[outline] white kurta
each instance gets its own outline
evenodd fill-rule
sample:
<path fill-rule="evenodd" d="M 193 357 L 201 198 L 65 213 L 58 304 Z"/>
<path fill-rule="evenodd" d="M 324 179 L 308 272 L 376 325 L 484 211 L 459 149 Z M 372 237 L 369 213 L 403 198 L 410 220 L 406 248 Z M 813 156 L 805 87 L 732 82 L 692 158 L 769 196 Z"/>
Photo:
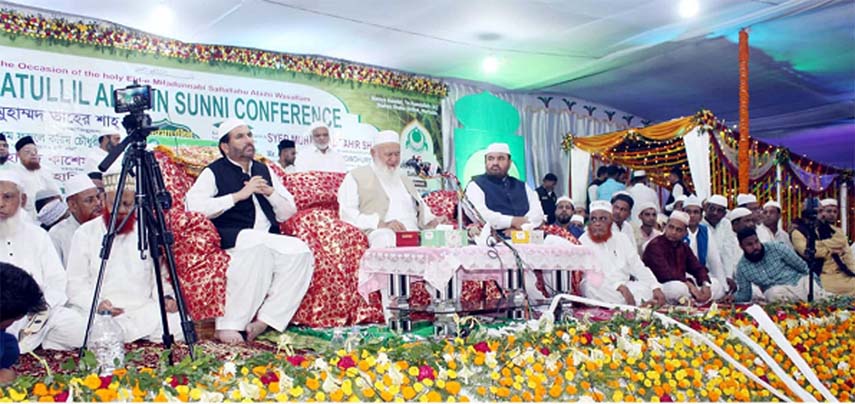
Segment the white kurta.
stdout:
<path fill-rule="evenodd" d="M 17 169 L 22 181 L 22 188 L 27 196 L 27 200 L 25 206 L 25 210 L 33 220 L 37 220 L 37 214 L 35 207 L 36 194 L 40 191 L 46 189 L 52 189 L 59 193 L 60 188 L 50 171 L 44 167 L 38 170 L 32 171 L 28 170 L 22 166 L 18 164 Z"/>
<path fill-rule="evenodd" d="M 510 227 L 514 216 L 502 214 L 496 211 L 490 210 L 487 206 L 484 192 L 477 183 L 471 181 L 466 188 L 466 195 L 480 215 L 494 228 L 498 230 L 502 230 Z M 525 216 L 534 228 L 538 227 L 544 223 L 545 217 L 537 193 L 526 184 L 525 184 L 527 200 L 528 200 L 529 209 Z M 469 219 L 477 220 L 473 217 Z"/>
<path fill-rule="evenodd" d="M 324 153 L 312 144 L 299 150 L 296 157 L 295 164 L 297 171 L 302 172 L 314 171 L 337 172 L 344 173 L 348 171 L 345 160 L 342 155 L 330 147 Z"/>
<path fill-rule="evenodd" d="M 764 225 L 760 224 L 755 227 L 758 239 L 762 243 L 773 241 L 775 240 L 775 237 L 769 229 Z"/>
<path fill-rule="evenodd" d="M 779 228 L 776 232 L 772 232 L 770 228 L 766 226 L 761 224 L 758 228 L 758 235 L 759 233 L 759 228 L 762 227 L 767 232 L 773 236 L 773 241 L 778 241 L 791 248 L 793 248 L 792 241 L 791 243 L 790 235 L 785 231 Z"/>
<path fill-rule="evenodd" d="M 634 202 L 630 217 L 631 223 L 640 225 L 641 221 L 638 217 L 642 205 L 649 202 L 658 207 L 660 206 L 659 202 L 659 198 L 656 192 L 645 184 L 638 183 L 629 188 L 628 190 Z"/>
<path fill-rule="evenodd" d="M 30 352 L 41 344 L 47 349 L 67 350 L 79 347 L 82 343 L 85 326 L 85 320 L 74 311 L 64 306 L 68 300 L 66 293 L 66 274 L 51 239 L 43 229 L 29 221 L 25 216 L 25 212 L 19 211 L 17 215 L 7 220 L 18 221 L 12 236 L 0 236 L 0 260 L 17 266 L 31 275 L 41 288 L 49 308 L 47 322 L 40 330 L 23 338 L 20 342 L 21 352 Z M 21 330 L 27 327 L 29 320 L 27 316 L 7 327 L 7 332 L 18 337 Z"/>
<path fill-rule="evenodd" d="M 138 249 L 138 234 L 136 229 L 127 234 L 116 236 L 105 271 L 98 301 L 109 300 L 113 307 L 123 309 L 124 313 L 113 318 L 123 330 L 125 342 L 131 342 L 141 339 L 161 342 L 163 332 L 153 264 L 147 254 L 145 261 L 141 259 Z M 82 225 L 74 234 L 67 266 L 69 303 L 84 317 L 88 317 L 101 262 L 100 253 L 102 241 L 107 229 L 102 218 L 97 218 Z M 179 313 L 167 313 L 170 332 L 179 340 L 183 340 Z M 163 275 L 164 294 L 168 296 L 172 295 L 172 289 L 167 277 Z"/>
<path fill-rule="evenodd" d="M 260 207 L 258 198 L 265 197 L 273 208 L 277 222 L 283 222 L 297 212 L 293 198 L 274 171 L 270 170 L 274 191 L 271 196 L 253 195 L 252 199 L 255 207 L 255 223 L 253 227 L 242 230 L 237 237 L 235 248 L 226 250 L 231 259 L 227 273 L 225 315 L 216 320 L 216 330 L 243 330 L 255 318 L 282 332 L 292 318 L 308 288 L 312 277 L 314 262 L 312 253 L 306 243 L 296 238 L 268 233 L 270 224 Z M 186 210 L 199 212 L 214 219 L 235 205 L 233 194 L 216 197 L 218 192 L 214 173 L 206 167 L 186 195 Z"/>
<path fill-rule="evenodd" d="M 630 240 L 620 233 L 614 233 L 610 239 L 603 243 L 596 243 L 591 240 L 589 232 L 585 232 L 579 240 L 585 246 L 590 248 L 596 259 L 597 267 L 595 271 L 587 272 L 581 286 L 584 297 L 590 298 L 613 304 L 626 304 L 624 297 L 617 289 L 622 285 L 626 286 L 632 294 L 637 305 L 652 299 L 654 289 L 661 287 L 650 269 L 644 264 Z"/>
<path fill-rule="evenodd" d="M 708 270 L 711 281 L 712 300 L 722 299 L 727 291 L 727 278 L 723 263 L 721 259 L 721 254 L 714 236 L 708 226 L 708 235 L 705 266 Z M 691 228 L 687 228 L 687 235 L 692 250 L 696 257 L 700 259 L 698 251 L 698 242 L 697 237 L 699 229 L 697 227 L 693 232 Z"/>
<path fill-rule="evenodd" d="M 734 279 L 737 265 L 742 256 L 742 252 L 735 234 L 732 229 L 731 224 L 725 217 L 714 227 L 705 220 L 702 221 L 707 227 L 713 237 L 715 238 L 723 266 L 726 278 Z"/>
<path fill-rule="evenodd" d="M 635 238 L 635 234 L 634 228 L 629 221 L 624 221 L 620 227 L 616 222 L 612 222 L 612 232 L 613 234 L 617 233 L 621 233 L 627 237 L 630 241 L 633 246 L 637 246 L 637 241 Z"/>
<path fill-rule="evenodd" d="M 67 266 L 68 260 L 68 254 L 70 249 L 72 238 L 76 230 L 80 227 L 80 223 L 76 219 L 72 213 L 67 218 L 58 223 L 49 230 L 50 237 L 55 246 L 61 260 L 64 266 Z"/>

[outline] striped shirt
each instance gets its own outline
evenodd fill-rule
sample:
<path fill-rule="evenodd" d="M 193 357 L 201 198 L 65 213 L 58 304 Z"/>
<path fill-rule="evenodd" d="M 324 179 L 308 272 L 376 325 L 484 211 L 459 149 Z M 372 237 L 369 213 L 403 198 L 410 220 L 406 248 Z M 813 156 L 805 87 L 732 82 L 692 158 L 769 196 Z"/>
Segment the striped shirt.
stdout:
<path fill-rule="evenodd" d="M 738 302 L 746 302 L 752 299 L 751 285 L 755 284 L 764 292 L 770 287 L 782 285 L 796 285 L 801 278 L 808 274 L 808 265 L 796 254 L 794 250 L 777 241 L 763 243 L 765 254 L 762 260 L 758 262 L 751 262 L 744 255 L 738 263 L 736 274 L 737 291 L 734 298 Z"/>

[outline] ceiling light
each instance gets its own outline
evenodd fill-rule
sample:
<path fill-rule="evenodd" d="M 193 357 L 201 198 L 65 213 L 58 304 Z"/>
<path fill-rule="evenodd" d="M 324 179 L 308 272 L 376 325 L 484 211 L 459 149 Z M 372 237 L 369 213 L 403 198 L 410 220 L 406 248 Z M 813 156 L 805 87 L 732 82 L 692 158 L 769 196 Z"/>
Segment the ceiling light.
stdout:
<path fill-rule="evenodd" d="M 487 73 L 494 73 L 498 69 L 499 61 L 495 56 L 491 55 L 484 59 L 482 65 L 482 69 Z"/>
<path fill-rule="evenodd" d="M 690 18 L 695 16 L 699 11 L 699 4 L 697 0 L 682 0 L 679 4 L 679 13 L 681 17 L 686 18 Z"/>

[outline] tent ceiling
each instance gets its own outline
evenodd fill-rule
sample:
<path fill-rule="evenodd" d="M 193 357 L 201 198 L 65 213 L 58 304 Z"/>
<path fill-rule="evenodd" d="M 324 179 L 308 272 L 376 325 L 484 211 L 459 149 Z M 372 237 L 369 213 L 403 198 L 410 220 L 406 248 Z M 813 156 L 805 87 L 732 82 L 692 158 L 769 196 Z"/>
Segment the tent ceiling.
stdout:
<path fill-rule="evenodd" d="M 20 4 L 101 19 L 184 41 L 242 46 L 294 53 L 317 54 L 429 75 L 487 82 L 510 90 L 564 93 L 612 106 L 657 121 L 690 114 L 703 107 L 732 122 L 737 119 L 737 33 L 740 27 L 750 26 L 751 58 L 752 134 L 772 140 L 796 136 L 809 139 L 815 128 L 855 137 L 855 4 L 850 0 L 698 0 L 701 10 L 695 18 L 683 19 L 677 13 L 678 0 L 431 0 L 427 1 L 263 0 L 190 0 L 165 2 L 176 13 L 172 25 L 150 15 L 158 2 L 120 2 L 101 0 L 30 0 Z M 814 158 L 855 166 L 855 145 L 848 141 L 848 156 L 825 154 Z M 499 69 L 489 75 L 482 70 L 482 61 L 491 54 L 499 59 Z"/>

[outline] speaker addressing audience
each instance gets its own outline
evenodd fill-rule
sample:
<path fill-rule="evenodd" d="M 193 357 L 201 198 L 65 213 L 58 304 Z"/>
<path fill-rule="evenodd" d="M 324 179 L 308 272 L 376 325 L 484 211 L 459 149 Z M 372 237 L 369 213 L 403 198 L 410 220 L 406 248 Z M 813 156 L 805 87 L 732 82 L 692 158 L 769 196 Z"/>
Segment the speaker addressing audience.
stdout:
<path fill-rule="evenodd" d="M 16 380 L 16 373 L 11 368 L 17 361 L 20 354 L 19 344 L 16 336 L 11 334 L 6 331 L 11 325 L 27 316 L 34 316 L 49 309 L 37 281 L 24 270 L 6 262 L 0 262 L 0 307 L 3 307 L 0 311 L 0 385 L 8 384 Z"/>

